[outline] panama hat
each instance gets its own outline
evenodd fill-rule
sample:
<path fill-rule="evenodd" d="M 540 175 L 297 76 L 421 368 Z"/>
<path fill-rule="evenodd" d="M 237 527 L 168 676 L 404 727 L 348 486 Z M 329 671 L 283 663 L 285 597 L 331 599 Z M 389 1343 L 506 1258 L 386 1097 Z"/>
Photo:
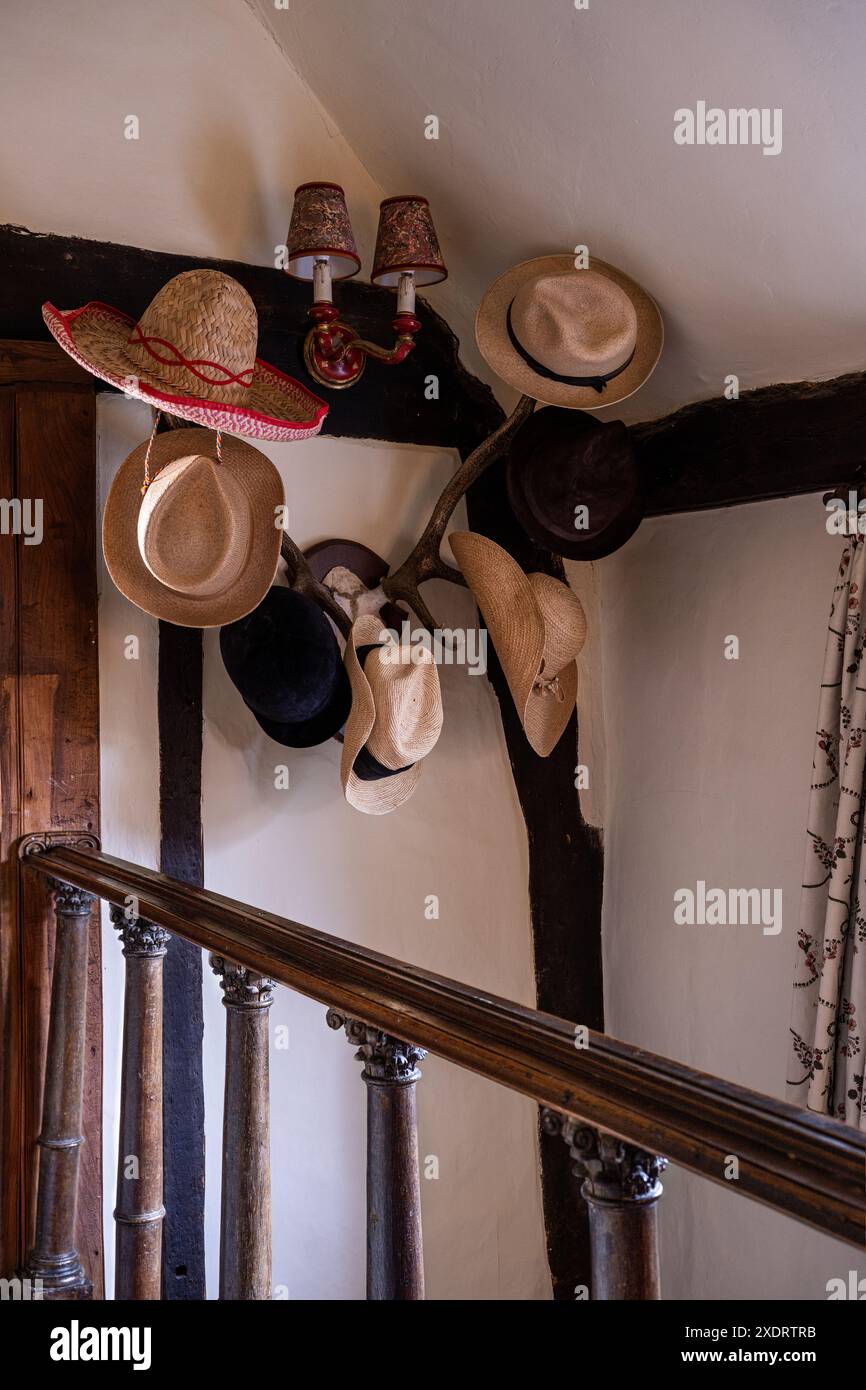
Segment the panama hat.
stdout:
<path fill-rule="evenodd" d="M 369 814 L 383 815 L 397 808 L 412 794 L 420 778 L 423 758 L 433 749 L 441 732 L 443 717 L 438 670 L 432 654 L 424 645 L 405 646 L 388 637 L 379 615 L 360 616 L 352 626 L 345 653 L 345 664 L 352 690 L 352 707 L 345 727 L 340 775 L 346 799 L 353 807 Z"/>
<path fill-rule="evenodd" d="M 239 619 L 257 606 L 273 581 L 279 560 L 281 532 L 277 524 L 277 508 L 284 504 L 283 483 L 274 465 L 254 446 L 228 436 L 218 445 L 214 433 L 201 429 L 180 429 L 158 435 L 137 447 L 122 463 L 112 483 L 103 515 L 103 549 L 108 572 L 121 593 L 145 612 L 180 626 L 213 627 Z"/>
<path fill-rule="evenodd" d="M 660 310 L 651 296 L 624 272 L 590 256 L 586 269 L 575 270 L 573 255 L 548 255 L 521 263 L 502 274 L 485 293 L 478 310 L 475 328 L 478 348 L 489 365 L 507 384 L 539 401 L 573 409 L 592 410 L 611 405 L 633 394 L 652 373 L 660 357 L 664 334 Z"/>
<path fill-rule="evenodd" d="M 86 370 L 133 396 L 192 423 L 276 442 L 311 437 L 320 431 L 328 406 L 303 385 L 256 357 L 258 326 L 256 310 L 250 295 L 235 279 L 218 271 L 204 268 L 182 272 L 162 287 L 138 321 L 116 309 L 95 300 L 76 310 L 62 311 L 50 303 L 43 304 L 43 318 L 56 341 Z"/>
<path fill-rule="evenodd" d="M 596 560 L 611 553 L 625 543 L 637 529 L 643 516 L 642 491 L 636 458 L 626 426 L 621 421 L 601 422 L 589 414 L 548 406 L 531 414 L 512 439 L 507 468 L 507 489 L 512 510 L 528 536 L 542 547 L 576 560 Z"/>
<path fill-rule="evenodd" d="M 577 684 L 576 659 L 586 640 L 586 620 L 580 600 L 566 584 L 542 573 L 525 574 L 509 554 L 489 538 L 469 531 L 450 534 L 451 548 L 481 611 L 530 745 L 539 756 L 546 757 L 553 751 L 566 727 L 576 702 Z"/>
<path fill-rule="evenodd" d="M 273 586 L 256 609 L 244 618 L 220 629 L 220 651 L 226 671 L 264 732 L 278 743 L 297 748 L 317 746 L 331 738 L 342 728 L 350 711 L 351 693 L 334 629 L 314 601 L 307 596 L 285 587 Z"/>

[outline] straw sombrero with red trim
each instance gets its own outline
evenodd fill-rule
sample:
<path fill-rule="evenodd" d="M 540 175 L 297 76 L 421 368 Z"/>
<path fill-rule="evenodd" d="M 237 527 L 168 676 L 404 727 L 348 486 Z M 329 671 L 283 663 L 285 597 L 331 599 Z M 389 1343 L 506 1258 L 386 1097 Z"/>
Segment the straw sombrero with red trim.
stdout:
<path fill-rule="evenodd" d="M 162 287 L 138 321 L 111 306 L 93 300 L 77 310 L 61 311 L 49 302 L 43 305 L 44 320 L 60 346 L 84 368 L 105 381 L 163 411 L 202 426 L 273 442 L 301 439 L 318 434 L 329 406 L 301 384 L 256 356 L 258 330 L 257 313 L 250 295 L 236 280 L 216 270 L 198 269 L 181 273 Z"/>

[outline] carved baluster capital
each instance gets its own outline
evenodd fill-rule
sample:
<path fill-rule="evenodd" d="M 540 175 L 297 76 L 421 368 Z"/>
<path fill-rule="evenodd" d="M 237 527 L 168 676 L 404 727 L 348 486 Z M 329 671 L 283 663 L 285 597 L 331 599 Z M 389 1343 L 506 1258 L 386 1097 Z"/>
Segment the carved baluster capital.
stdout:
<path fill-rule="evenodd" d="M 51 878 L 49 882 L 54 896 L 54 909 L 57 914 L 68 917 L 88 917 L 96 900 L 95 895 L 73 885 Z"/>
<path fill-rule="evenodd" d="M 274 981 L 223 956 L 211 954 L 209 958 L 212 970 L 220 978 L 223 992 L 223 1003 L 228 1007 L 239 1009 L 253 1009 L 268 1008 L 273 1002 Z"/>
<path fill-rule="evenodd" d="M 364 1063 L 362 1075 L 365 1080 L 395 1083 L 415 1082 L 422 1076 L 418 1065 L 427 1055 L 426 1050 L 396 1038 L 379 1029 L 342 1015 L 332 1008 L 326 1015 L 326 1023 L 333 1029 L 344 1029 L 349 1043 L 357 1047 L 355 1059 Z"/>
<path fill-rule="evenodd" d="M 129 909 L 113 905 L 110 909 L 110 918 L 113 926 L 118 932 L 125 957 L 160 957 L 165 955 L 170 933 L 155 923 L 131 913 Z"/>
<path fill-rule="evenodd" d="M 596 1129 L 573 1117 L 546 1108 L 542 1113 L 542 1123 L 546 1132 L 561 1136 L 568 1146 L 574 1165 L 574 1175 L 582 1179 L 582 1194 L 586 1199 L 613 1202 L 655 1202 L 662 1194 L 661 1174 L 668 1165 L 667 1159 L 636 1147 L 609 1133 Z"/>
<path fill-rule="evenodd" d="M 423 1246 L 421 1224 L 420 1175 L 415 1084 L 422 1075 L 417 1064 L 427 1055 L 425 1050 L 332 1008 L 327 1011 L 326 1022 L 331 1029 L 344 1030 L 347 1040 L 355 1049 L 355 1059 L 363 1063 L 361 1075 L 366 1091 L 367 1127 L 366 1187 L 367 1191 L 367 1300 L 385 1301 L 424 1300 Z"/>

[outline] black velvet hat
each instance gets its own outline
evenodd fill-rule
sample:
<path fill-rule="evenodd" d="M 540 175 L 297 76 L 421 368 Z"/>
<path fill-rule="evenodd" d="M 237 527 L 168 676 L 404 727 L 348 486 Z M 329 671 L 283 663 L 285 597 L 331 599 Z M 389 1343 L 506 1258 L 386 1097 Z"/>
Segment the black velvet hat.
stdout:
<path fill-rule="evenodd" d="M 614 552 L 632 536 L 643 517 L 643 503 L 638 468 L 626 426 L 620 421 L 601 423 L 590 414 L 565 408 L 549 407 L 534 412 L 517 431 L 512 442 L 507 472 L 508 495 L 514 514 L 531 539 L 553 552 L 577 560 L 594 560 Z M 586 526 L 579 530 L 575 524 L 577 506 L 587 507 Z"/>
<path fill-rule="evenodd" d="M 311 747 L 327 741 L 344 726 L 351 704 L 351 690 L 334 633 L 325 615 L 311 599 L 285 587 L 273 586 L 253 613 L 220 629 L 220 651 L 227 672 L 262 729 L 276 742 L 292 747 Z"/>

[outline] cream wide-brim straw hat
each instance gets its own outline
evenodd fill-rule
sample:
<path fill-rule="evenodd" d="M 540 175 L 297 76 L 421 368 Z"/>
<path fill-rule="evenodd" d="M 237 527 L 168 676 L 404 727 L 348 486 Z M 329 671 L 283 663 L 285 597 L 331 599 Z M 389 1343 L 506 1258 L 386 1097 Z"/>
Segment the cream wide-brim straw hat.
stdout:
<path fill-rule="evenodd" d="M 580 600 L 567 585 L 543 573 L 525 574 L 510 554 L 488 538 L 468 531 L 449 535 L 452 551 L 480 609 L 529 743 L 539 756 L 547 757 L 557 745 L 575 708 L 578 682 L 576 659 L 586 640 L 586 620 Z"/>
<path fill-rule="evenodd" d="M 222 437 L 219 461 L 215 433 L 202 429 L 171 430 L 141 444 L 123 461 L 111 485 L 103 516 L 103 550 L 108 573 L 122 594 L 143 611 L 176 625 L 202 628 L 222 626 L 241 619 L 257 607 L 273 583 L 279 563 L 281 535 L 276 509 L 285 505 L 284 485 L 276 468 L 256 447 L 227 435 Z M 145 461 L 150 446 L 149 469 L 153 480 L 142 498 Z M 219 486 L 219 469 L 231 475 Z M 215 472 L 210 487 L 207 475 L 209 463 Z"/>
<path fill-rule="evenodd" d="M 522 262 L 500 275 L 484 294 L 476 316 L 475 331 L 479 351 L 496 374 L 514 389 L 545 404 L 590 411 L 616 404 L 636 392 L 653 372 L 663 350 L 664 330 L 660 310 L 653 297 L 626 273 L 591 256 L 586 270 L 575 269 L 573 255 L 549 255 Z M 554 375 L 569 378 L 598 378 L 627 360 L 627 365 L 605 382 L 602 389 L 554 379 Z M 509 312 L 516 308 L 522 317 L 509 333 Z M 511 337 L 515 332 L 526 355 L 521 354 Z M 535 368 L 525 359 L 528 354 L 537 363 Z"/>
<path fill-rule="evenodd" d="M 367 614 L 358 618 L 352 626 L 344 657 L 352 692 L 352 706 L 345 726 L 341 765 L 341 780 L 347 802 L 367 814 L 382 815 L 399 808 L 413 793 L 421 776 L 423 760 L 437 742 L 444 721 L 438 670 L 432 652 L 421 646 L 406 648 L 387 636 L 380 616 Z M 385 774 L 366 781 L 353 770 L 357 757 L 364 749 L 380 764 Z M 372 647 L 362 662 L 357 653 L 365 647 Z"/>
<path fill-rule="evenodd" d="M 134 398 L 140 399 L 167 413 L 201 426 L 274 442 L 291 441 L 318 435 L 328 410 L 327 404 L 302 384 L 256 356 L 258 320 L 253 299 L 235 279 L 216 270 L 204 268 L 183 272 L 166 282 L 137 321 L 112 306 L 94 300 L 75 310 L 61 311 L 48 301 L 42 306 L 45 323 L 60 346 L 86 370 Z"/>

